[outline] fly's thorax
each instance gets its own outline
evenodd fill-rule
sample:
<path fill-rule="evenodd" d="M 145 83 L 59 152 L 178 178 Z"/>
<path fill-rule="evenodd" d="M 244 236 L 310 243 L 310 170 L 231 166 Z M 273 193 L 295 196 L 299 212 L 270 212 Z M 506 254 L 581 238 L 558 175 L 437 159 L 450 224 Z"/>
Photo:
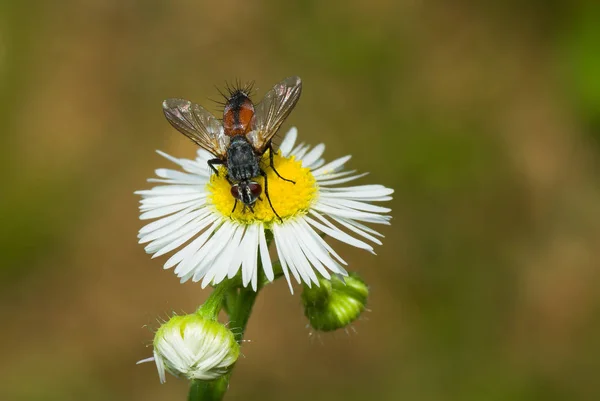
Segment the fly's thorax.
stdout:
<path fill-rule="evenodd" d="M 253 147 L 244 136 L 235 136 L 232 139 L 229 147 L 227 151 L 227 166 L 229 177 L 235 181 L 246 181 L 251 179 L 260 175 L 260 171 L 259 160 L 255 154 Z"/>

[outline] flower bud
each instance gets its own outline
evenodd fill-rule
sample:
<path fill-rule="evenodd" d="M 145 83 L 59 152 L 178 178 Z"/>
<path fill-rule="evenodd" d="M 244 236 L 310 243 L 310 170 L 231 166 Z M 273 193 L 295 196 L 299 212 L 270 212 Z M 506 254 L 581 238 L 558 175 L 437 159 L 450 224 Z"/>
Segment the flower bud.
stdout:
<path fill-rule="evenodd" d="M 358 318 L 365 308 L 368 295 L 368 286 L 354 273 L 350 273 L 350 275 L 341 279 L 334 275 L 330 280 L 323 278 L 319 278 L 320 286 L 310 288 L 305 285 L 302 295 L 302 299 L 306 316 L 309 320 L 310 324 L 315 330 L 324 331 L 332 331 L 346 326 Z"/>
<path fill-rule="evenodd" d="M 153 344 L 154 348 L 154 357 L 140 362 L 144 362 L 153 359 L 157 367 L 161 383 L 166 381 L 165 370 L 176 376 L 182 376 L 190 379 L 213 380 L 227 373 L 239 356 L 239 346 L 230 330 L 216 320 L 212 320 L 197 314 L 191 314 L 182 316 L 175 316 L 161 326 L 156 333 Z"/>

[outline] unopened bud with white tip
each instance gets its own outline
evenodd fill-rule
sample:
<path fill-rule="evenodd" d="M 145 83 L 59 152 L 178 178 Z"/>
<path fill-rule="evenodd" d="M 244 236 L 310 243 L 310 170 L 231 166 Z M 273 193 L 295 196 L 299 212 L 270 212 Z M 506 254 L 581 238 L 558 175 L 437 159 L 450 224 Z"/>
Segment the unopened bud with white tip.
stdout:
<path fill-rule="evenodd" d="M 139 363 L 155 360 L 161 384 L 166 381 L 165 370 L 177 377 L 182 376 L 192 380 L 214 380 L 227 373 L 236 361 L 239 355 L 239 346 L 230 330 L 215 319 L 206 318 L 197 313 L 183 316 L 174 316 L 160 327 L 156 333 L 153 344 L 154 348 L 154 357 L 138 362 Z"/>

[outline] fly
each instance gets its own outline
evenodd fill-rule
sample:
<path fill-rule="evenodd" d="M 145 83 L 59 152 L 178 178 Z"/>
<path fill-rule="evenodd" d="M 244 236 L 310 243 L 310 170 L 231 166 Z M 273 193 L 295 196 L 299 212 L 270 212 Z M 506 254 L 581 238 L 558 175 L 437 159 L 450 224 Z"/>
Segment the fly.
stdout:
<path fill-rule="evenodd" d="M 232 90 L 226 98 L 222 121 L 199 105 L 183 99 L 168 99 L 163 102 L 163 111 L 170 124 L 198 145 L 216 157 L 208 161 L 209 167 L 218 175 L 217 165 L 225 165 L 227 172 L 225 177 L 231 186 L 231 194 L 235 200 L 232 214 L 236 209 L 238 201 L 251 210 L 263 191 L 256 178 L 260 176 L 264 178 L 264 193 L 275 215 L 282 220 L 274 208 L 269 195 L 267 173 L 260 167 L 260 161 L 265 152 L 269 149 L 269 165 L 280 179 L 294 183 L 280 175 L 275 168 L 273 160 L 273 149 L 271 140 L 295 106 L 300 96 L 302 87 L 301 79 L 295 76 L 287 78 L 273 87 L 258 104 L 254 105 L 249 96 L 249 88 Z"/>

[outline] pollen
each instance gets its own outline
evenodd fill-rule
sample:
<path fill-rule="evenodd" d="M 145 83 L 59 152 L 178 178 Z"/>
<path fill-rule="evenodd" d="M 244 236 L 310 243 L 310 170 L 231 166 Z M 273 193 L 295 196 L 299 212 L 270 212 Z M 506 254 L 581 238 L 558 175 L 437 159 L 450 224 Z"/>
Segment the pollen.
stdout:
<path fill-rule="evenodd" d="M 243 203 L 238 201 L 234 211 L 235 198 L 231 195 L 231 185 L 225 178 L 226 170 L 224 166 L 219 167 L 219 175 L 213 174 L 207 186 L 209 200 L 217 210 L 221 214 L 243 224 L 249 224 L 259 221 L 269 225 L 278 219 L 273 210 L 284 220 L 300 215 L 306 214 L 316 197 L 318 187 L 310 169 L 303 167 L 301 161 L 295 160 L 294 156 L 284 157 L 278 152 L 273 156 L 275 169 L 284 178 L 295 182 L 289 182 L 279 178 L 275 172 L 269 165 L 269 154 L 267 150 L 261 161 L 261 168 L 267 173 L 268 191 L 273 208 L 269 204 L 265 191 L 265 185 L 263 176 L 255 177 L 251 180 L 260 184 L 262 188 L 262 194 L 252 207 L 245 207 Z"/>

